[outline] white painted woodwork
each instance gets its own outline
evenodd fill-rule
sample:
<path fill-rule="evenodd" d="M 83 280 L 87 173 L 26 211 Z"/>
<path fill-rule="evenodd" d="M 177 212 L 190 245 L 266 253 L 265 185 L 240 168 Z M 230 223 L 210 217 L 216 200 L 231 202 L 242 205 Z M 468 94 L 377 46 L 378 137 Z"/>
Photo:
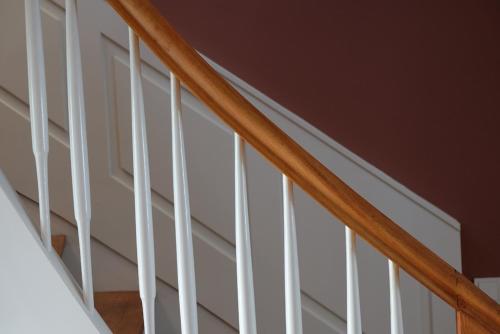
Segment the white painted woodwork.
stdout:
<path fill-rule="evenodd" d="M 148 148 L 142 82 L 139 42 L 138 36 L 129 27 L 130 65 L 130 72 L 132 125 L 134 192 L 135 214 L 139 288 L 143 311 L 145 334 L 155 334 L 155 308 L 156 286 L 153 221 L 152 214 L 151 193 Z"/>
<path fill-rule="evenodd" d="M 137 265 L 100 242 L 92 238 L 91 243 L 93 258 L 93 266 L 94 270 L 93 281 L 96 291 L 138 291 Z M 155 326 L 157 333 L 181 333 L 178 298 L 177 289 L 161 280 L 156 280 L 157 289 L 155 315 Z M 76 226 L 56 215 L 52 215 L 51 223 L 53 234 L 58 235 L 62 234 L 66 236 L 65 248 L 62 257 L 65 266 L 76 278 L 79 274 L 78 241 L 78 235 Z M 198 305 L 199 326 L 205 333 L 228 334 L 236 334 L 239 332 L 228 324 L 223 322 L 208 310 Z M 21 196 L 20 199 L 27 214 L 35 224 L 39 221 L 38 206 L 34 201 Z"/>
<path fill-rule="evenodd" d="M 498 303 L 500 303 L 500 277 L 486 277 L 482 278 L 476 278 L 474 281 L 475 285 L 479 287 L 482 290 L 489 296 Z"/>
<path fill-rule="evenodd" d="M 194 265 L 194 257 L 192 235 L 191 216 L 189 198 L 189 192 L 184 141 L 181 102 L 181 90 L 179 80 L 171 73 L 171 109 L 172 143 L 173 179 L 175 222 L 177 265 L 177 270 L 182 334 L 198 334 L 198 328 L 196 290 L 196 283 Z"/>
<path fill-rule="evenodd" d="M 35 158 L 37 176 L 40 223 L 41 238 L 45 246 L 48 250 L 52 250 L 51 237 L 50 214 L 48 183 L 48 159 L 49 143 L 47 105 L 45 67 L 43 48 L 42 27 L 40 13 L 40 4 L 39 0 L 25 0 L 26 43 L 29 91 L 30 119 L 31 126 L 32 148 Z"/>
<path fill-rule="evenodd" d="M 284 244 L 285 300 L 286 334 L 303 334 L 302 321 L 302 316 L 301 295 L 299 267 L 297 243 L 295 216 L 293 188 L 292 181 L 285 175 L 283 175 L 283 199 L 284 221 Z"/>
<path fill-rule="evenodd" d="M 19 201 L 19 197 L 10 186 L 4 175 L 0 169 L 0 248 L 2 271 L 0 275 L 0 332 L 7 334 L 41 333 L 62 334 L 112 334 L 98 313 L 87 310 L 77 290 L 55 252 L 47 251 L 41 242 L 33 225 Z M 35 206 L 33 216 L 38 219 L 37 209 Z"/>
<path fill-rule="evenodd" d="M 388 260 L 389 273 L 390 295 L 390 308 L 391 334 L 404 334 L 403 320 L 402 311 L 400 284 L 399 266 L 390 260 Z"/>
<path fill-rule="evenodd" d="M 69 131 L 71 162 L 71 177 L 73 193 L 74 214 L 78 225 L 80 246 L 83 296 L 85 303 L 89 309 L 94 309 L 94 303 L 90 242 L 91 203 L 90 194 L 89 169 L 86 130 L 85 109 L 82 70 L 77 13 L 75 0 L 66 0 L 66 53 L 69 121 Z"/>
<path fill-rule="evenodd" d="M 238 301 L 238 321 L 240 333 L 247 334 L 257 334 L 253 273 L 250 226 L 249 219 L 246 162 L 245 142 L 236 132 L 234 135 L 234 164 L 235 186 L 235 223 L 236 255 L 237 277 Z"/>
<path fill-rule="evenodd" d="M 79 26 L 85 88 L 92 198 L 92 235 L 123 256 L 136 263 L 134 211 L 128 30 L 124 23 L 103 0 L 78 1 Z M 189 93 L 183 89 L 182 108 L 191 209 L 198 303 L 228 327 L 238 328 L 238 316 L 234 216 L 234 134 Z M 217 67 L 246 97 L 297 141 L 377 207 L 454 266 L 460 270 L 460 241 L 459 228 L 455 221 L 286 110 L 229 73 Z M 297 236 L 300 247 L 302 301 L 304 333 L 329 334 L 346 333 L 346 293 L 344 227 L 298 188 L 294 191 Z M 252 247 L 257 325 L 260 333 L 285 333 L 285 318 L 283 267 L 282 182 L 280 173 L 247 146 L 248 203 L 252 224 Z M 35 172 L 31 147 L 28 101 L 23 1 L 3 0 L 0 4 L 0 40 L 2 46 L 0 68 L 0 163 L 17 191 L 37 200 Z M 156 243 L 156 271 L 159 279 L 177 290 L 177 281 L 172 174 L 170 119 L 170 73 L 147 49 L 143 49 L 143 89 L 148 131 L 154 231 L 159 238 Z M 51 209 L 59 216 L 74 223 L 71 191 L 64 49 L 64 0 L 41 0 L 46 69 L 50 143 L 49 170 Z M 362 240 L 358 240 L 359 281 L 363 303 L 363 331 L 368 334 L 390 332 L 389 291 L 386 260 Z M 447 333 L 454 331 L 454 312 L 405 274 L 401 273 L 401 288 L 406 334 Z M 94 279 L 97 276 L 94 256 Z"/>
<path fill-rule="evenodd" d="M 346 253 L 346 271 L 347 293 L 347 334 L 362 334 L 361 308 L 360 301 L 358 269 L 357 258 L 356 235 L 353 231 L 346 226 L 345 229 Z"/>

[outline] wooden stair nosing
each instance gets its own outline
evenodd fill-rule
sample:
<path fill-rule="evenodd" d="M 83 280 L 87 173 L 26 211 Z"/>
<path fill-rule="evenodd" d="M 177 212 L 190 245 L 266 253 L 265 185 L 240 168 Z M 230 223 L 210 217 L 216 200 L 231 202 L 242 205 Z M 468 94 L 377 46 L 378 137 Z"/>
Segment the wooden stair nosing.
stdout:
<path fill-rule="evenodd" d="M 96 292 L 94 295 L 95 308 L 101 316 L 113 333 L 124 334 L 139 334 L 143 333 L 144 328 L 143 324 L 142 305 L 139 293 L 138 291 L 111 291 L 107 292 Z M 53 235 L 51 239 L 53 248 L 60 257 L 64 250 L 66 239 L 66 235 Z"/>
<path fill-rule="evenodd" d="M 142 333 L 144 329 L 143 324 L 142 306 L 139 292 L 135 291 L 111 291 L 107 292 L 99 292 L 95 293 L 95 307 L 112 331 L 113 333 L 128 334 L 135 334 Z"/>
<path fill-rule="evenodd" d="M 62 256 L 62 254 L 64 250 L 66 240 L 66 236 L 64 235 L 53 235 L 51 238 L 51 240 L 53 248 L 59 256 Z"/>

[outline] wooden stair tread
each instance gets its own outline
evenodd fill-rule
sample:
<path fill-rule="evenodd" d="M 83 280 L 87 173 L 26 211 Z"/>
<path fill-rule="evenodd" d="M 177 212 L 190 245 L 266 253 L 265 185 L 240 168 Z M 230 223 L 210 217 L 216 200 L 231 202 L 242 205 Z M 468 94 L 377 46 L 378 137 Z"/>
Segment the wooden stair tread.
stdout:
<path fill-rule="evenodd" d="M 138 291 L 114 291 L 112 292 L 97 292 L 94 296 L 96 309 L 113 333 L 122 334 L 138 334 L 143 332 L 143 320 L 141 299 Z"/>
<path fill-rule="evenodd" d="M 57 253 L 61 257 L 65 246 L 66 236 L 64 235 L 53 235 L 51 239 L 52 245 L 54 249 Z"/>
<path fill-rule="evenodd" d="M 114 334 L 143 334 L 143 326 L 142 305 L 139 292 L 135 291 L 114 291 L 112 292 L 96 292 L 94 295 L 95 308 L 99 313 L 108 326 Z M 65 245 L 66 235 L 53 235 L 51 239 L 53 248 L 60 257 L 62 255 Z"/>

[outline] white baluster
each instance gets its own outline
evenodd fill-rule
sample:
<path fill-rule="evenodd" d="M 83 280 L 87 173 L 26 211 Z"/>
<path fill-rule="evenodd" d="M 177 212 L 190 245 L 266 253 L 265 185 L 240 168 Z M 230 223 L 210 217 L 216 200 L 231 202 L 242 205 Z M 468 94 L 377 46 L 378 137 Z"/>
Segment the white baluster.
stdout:
<path fill-rule="evenodd" d="M 88 308 L 92 311 L 94 306 L 93 295 L 90 237 L 91 203 L 90 197 L 89 174 L 87 147 L 85 113 L 83 87 L 82 69 L 76 8 L 75 0 L 66 0 L 66 45 L 69 125 L 70 148 L 71 158 L 71 168 L 75 216 L 78 227 L 81 260 L 83 295 L 84 301 Z"/>
<path fill-rule="evenodd" d="M 137 35 L 129 27 L 130 64 L 131 86 L 132 124 L 133 158 L 136 233 L 138 268 L 140 294 L 142 302 L 145 334 L 155 334 L 155 310 L 154 306 L 156 293 L 155 270 L 154 238 L 152 218 L 152 210 L 149 163 L 146 126 L 144 109 L 139 42 Z"/>
<path fill-rule="evenodd" d="M 302 323 L 301 300 L 300 280 L 296 231 L 295 222 L 294 204 L 293 185 L 290 179 L 285 175 L 283 175 L 283 196 L 284 218 L 284 257 L 285 279 L 285 295 L 286 317 L 286 334 L 302 334 Z"/>
<path fill-rule="evenodd" d="M 39 0 L 25 0 L 26 38 L 28 71 L 30 114 L 32 141 L 32 146 L 35 158 L 38 185 L 41 238 L 45 246 L 49 251 L 52 250 L 51 237 L 50 214 L 48 183 L 48 153 L 49 149 L 48 136 L 48 123 L 46 89 L 45 72 L 43 48 L 42 29 L 40 13 L 40 5 Z"/>
<path fill-rule="evenodd" d="M 356 234 L 346 226 L 345 230 L 346 242 L 346 269 L 347 291 L 347 334 L 362 334 L 362 328 L 360 306 L 357 260 L 356 243 Z"/>
<path fill-rule="evenodd" d="M 183 134 L 182 124 L 181 101 L 180 83 L 173 73 L 171 73 L 171 86 L 172 138 L 173 164 L 174 202 L 175 211 L 176 243 L 179 296 L 182 334 L 198 334 L 198 329 L 196 291 L 192 234 L 188 184 Z"/>
<path fill-rule="evenodd" d="M 388 260 L 389 272 L 390 294 L 390 302 L 391 324 L 391 334 L 404 334 L 403 325 L 402 310 L 401 303 L 400 286 L 399 269 L 399 265 L 398 265 L 390 260 Z"/>
<path fill-rule="evenodd" d="M 236 251 L 237 273 L 238 306 L 239 320 L 239 331 L 243 334 L 256 334 L 256 323 L 254 291 L 250 231 L 247 192 L 246 167 L 246 158 L 244 142 L 239 135 L 235 133 L 234 137 L 235 153 L 235 217 Z"/>

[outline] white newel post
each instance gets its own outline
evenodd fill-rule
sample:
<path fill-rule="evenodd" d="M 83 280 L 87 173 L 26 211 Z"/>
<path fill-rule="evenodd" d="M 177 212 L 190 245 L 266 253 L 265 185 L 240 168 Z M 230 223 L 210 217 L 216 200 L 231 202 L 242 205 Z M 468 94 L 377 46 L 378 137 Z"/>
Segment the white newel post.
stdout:
<path fill-rule="evenodd" d="M 176 240 L 177 263 L 178 277 L 179 298 L 182 334 L 197 334 L 198 330 L 196 290 L 191 220 L 187 172 L 184 143 L 182 124 L 181 100 L 180 81 L 171 72 L 171 86 L 172 140 L 173 174 Z"/>
<path fill-rule="evenodd" d="M 293 185 L 290 179 L 285 175 L 283 175 L 283 197 L 284 219 L 284 259 L 285 281 L 285 298 L 286 320 L 286 334 L 302 334 L 302 320 L 301 297 L 297 240 L 296 233 Z"/>
<path fill-rule="evenodd" d="M 35 161 L 37 174 L 41 238 L 43 243 L 48 250 L 52 250 L 51 239 L 50 212 L 48 185 L 48 153 L 49 149 L 48 124 L 45 72 L 40 6 L 39 0 L 25 0 L 26 39 L 28 71 L 29 96 L 32 145 Z"/>
<path fill-rule="evenodd" d="M 80 248 L 83 294 L 84 302 L 90 310 L 94 309 L 90 239 L 91 203 L 90 197 L 89 171 L 87 147 L 85 115 L 82 70 L 78 26 L 75 0 L 66 0 L 66 47 L 69 127 L 72 183 L 75 215 L 78 229 Z"/>
<path fill-rule="evenodd" d="M 357 254 L 356 245 L 356 234 L 346 226 L 345 228 L 346 246 L 346 271 L 347 293 L 347 334 L 362 334 L 362 328 L 360 306 L 359 284 L 358 279 Z"/>
<path fill-rule="evenodd" d="M 400 284 L 399 269 L 399 265 L 398 265 L 390 260 L 388 260 L 389 273 L 390 295 L 390 308 L 391 330 L 391 334 L 404 334 L 403 327 L 402 308 L 401 303 Z"/>
<path fill-rule="evenodd" d="M 142 302 L 145 334 L 155 334 L 155 301 L 156 293 L 154 241 L 150 179 L 148 148 L 143 96 L 139 42 L 137 35 L 129 27 L 130 67 L 131 87 L 132 125 L 134 189 L 136 232 L 138 268 L 140 297 Z"/>
<path fill-rule="evenodd" d="M 256 334 L 256 322 L 254 292 L 250 231 L 247 192 L 246 167 L 245 143 L 239 135 L 234 133 L 235 165 L 235 225 L 237 276 L 238 303 L 239 325 L 239 331 L 243 334 Z"/>

